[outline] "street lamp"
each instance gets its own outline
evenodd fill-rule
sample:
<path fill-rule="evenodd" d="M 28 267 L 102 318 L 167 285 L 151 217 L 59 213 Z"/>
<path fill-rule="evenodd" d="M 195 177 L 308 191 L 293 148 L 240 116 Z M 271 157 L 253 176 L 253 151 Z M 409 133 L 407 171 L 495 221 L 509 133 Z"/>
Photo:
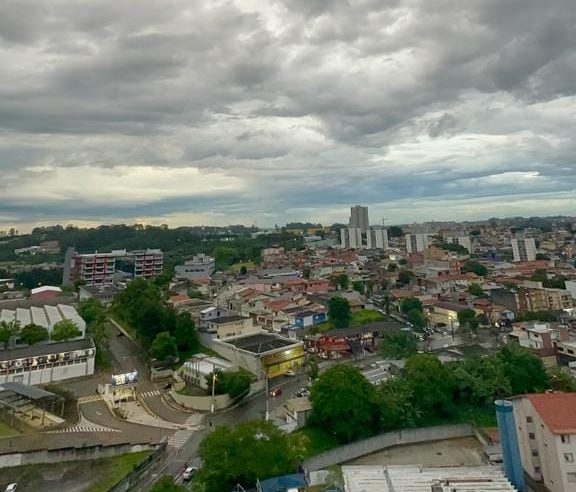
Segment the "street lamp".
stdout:
<path fill-rule="evenodd" d="M 212 375 L 212 391 L 211 393 L 212 397 L 211 402 L 211 414 L 214 414 L 215 408 L 215 385 L 217 377 L 215 370 Z"/>
<path fill-rule="evenodd" d="M 269 421 L 270 414 L 269 409 L 269 379 L 267 374 L 265 370 L 260 367 L 260 372 L 263 374 L 265 382 L 265 421 Z"/>

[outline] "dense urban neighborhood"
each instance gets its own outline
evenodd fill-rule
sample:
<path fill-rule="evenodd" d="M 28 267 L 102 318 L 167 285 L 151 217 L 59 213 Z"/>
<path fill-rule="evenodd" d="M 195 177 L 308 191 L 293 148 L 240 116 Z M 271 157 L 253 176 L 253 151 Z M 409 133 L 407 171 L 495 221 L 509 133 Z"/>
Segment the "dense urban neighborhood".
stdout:
<path fill-rule="evenodd" d="M 353 206 L 347 223 L 330 225 L 295 223 L 269 230 L 236 226 L 225 228 L 170 228 L 145 226 L 103 226 L 97 229 L 45 227 L 23 235 L 8 230 L 0 239 L 0 488 L 17 483 L 20 490 L 99 491 L 205 491 L 403 491 L 402 484 L 422 482 L 422 492 L 436 483 L 466 482 L 472 490 L 544 490 L 570 492 L 576 484 L 576 315 L 576 218 L 493 219 L 471 223 L 432 223 L 371 227 L 367 207 Z"/>

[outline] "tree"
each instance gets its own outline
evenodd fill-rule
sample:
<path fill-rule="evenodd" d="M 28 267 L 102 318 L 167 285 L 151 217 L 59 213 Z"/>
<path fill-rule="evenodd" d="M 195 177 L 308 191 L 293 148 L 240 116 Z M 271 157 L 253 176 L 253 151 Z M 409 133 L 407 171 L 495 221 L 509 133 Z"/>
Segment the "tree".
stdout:
<path fill-rule="evenodd" d="M 417 352 L 417 343 L 414 335 L 410 331 L 394 330 L 384 332 L 382 341 L 380 342 L 379 347 L 380 354 L 385 358 L 394 359 L 403 359 L 409 357 Z"/>
<path fill-rule="evenodd" d="M 394 263 L 390 263 L 387 267 L 387 271 L 390 272 L 394 272 L 398 269 L 398 265 Z"/>
<path fill-rule="evenodd" d="M 449 417 L 453 412 L 453 392 L 455 388 L 452 374 L 448 368 L 442 365 L 440 361 L 434 356 L 425 354 L 417 354 L 409 358 L 404 369 L 404 376 L 410 389 L 416 397 L 414 404 L 424 415 L 440 417 Z"/>
<path fill-rule="evenodd" d="M 347 299 L 340 296 L 334 296 L 329 300 L 328 309 L 328 316 L 329 320 L 335 328 L 347 328 L 350 324 L 351 316 L 350 305 Z"/>
<path fill-rule="evenodd" d="M 310 399 L 312 403 L 312 410 L 309 423 L 324 429 L 330 429 L 339 442 L 348 442 L 370 436 L 377 427 L 378 416 L 374 388 L 362 374 L 354 367 L 339 364 L 324 371 L 312 385 Z"/>
<path fill-rule="evenodd" d="M 469 254 L 469 251 L 464 247 L 459 244 L 441 242 L 436 244 L 441 249 L 459 254 L 465 255 Z"/>
<path fill-rule="evenodd" d="M 176 315 L 175 328 L 173 333 L 178 349 L 184 351 L 195 349 L 198 345 L 198 341 L 194 323 L 189 313 L 187 312 L 183 312 Z"/>
<path fill-rule="evenodd" d="M 404 233 L 401 227 L 397 226 L 392 226 L 388 227 L 388 236 L 391 238 L 401 237 L 405 234 Z"/>
<path fill-rule="evenodd" d="M 234 400 L 247 395 L 249 391 L 252 380 L 252 377 L 250 373 L 242 369 L 231 372 L 226 371 L 216 371 L 215 390 L 215 394 L 227 394 Z M 211 387 L 214 375 L 214 372 L 205 376 L 209 386 Z"/>
<path fill-rule="evenodd" d="M 551 259 L 545 254 L 541 253 L 537 253 L 536 256 L 536 260 L 548 261 Z"/>
<path fill-rule="evenodd" d="M 410 283 L 414 276 L 413 272 L 409 270 L 401 270 L 398 275 L 397 280 L 398 284 L 406 285 Z"/>
<path fill-rule="evenodd" d="M 468 328 L 470 335 L 472 332 L 476 333 L 478 327 L 478 323 L 476 317 L 476 312 L 472 309 L 467 308 L 458 312 L 457 315 L 460 326 Z"/>
<path fill-rule="evenodd" d="M 349 286 L 349 277 L 345 274 L 339 274 L 339 275 L 331 277 L 330 281 L 333 286 L 337 288 L 337 290 L 346 290 Z"/>
<path fill-rule="evenodd" d="M 419 299 L 412 297 L 407 297 L 401 301 L 400 306 L 400 311 L 405 315 L 409 312 L 415 310 L 421 312 L 423 311 L 423 307 L 422 303 Z"/>
<path fill-rule="evenodd" d="M 178 356 L 178 350 L 175 338 L 171 336 L 168 331 L 158 333 L 155 338 L 150 347 L 149 351 L 151 356 L 158 361 L 174 361 Z"/>
<path fill-rule="evenodd" d="M 186 488 L 179 485 L 174 482 L 174 477 L 167 475 L 161 478 L 155 483 L 150 492 L 185 492 Z"/>
<path fill-rule="evenodd" d="M 76 338 L 82 335 L 82 333 L 74 322 L 65 318 L 64 320 L 57 322 L 54 326 L 51 335 L 51 339 L 54 341 L 67 341 L 71 339 Z"/>
<path fill-rule="evenodd" d="M 78 312 L 82 318 L 83 318 L 87 325 L 94 323 L 99 323 L 105 321 L 106 317 L 106 311 L 102 304 L 98 300 L 94 299 L 87 299 L 82 301 L 81 301 L 78 308 Z"/>
<path fill-rule="evenodd" d="M 365 293 L 365 289 L 364 284 L 362 281 L 354 281 L 352 284 L 352 286 L 353 290 L 354 290 L 360 293 L 360 294 L 364 294 Z"/>
<path fill-rule="evenodd" d="M 468 288 L 468 292 L 472 295 L 476 297 L 484 298 L 488 297 L 480 285 L 476 283 L 472 283 Z"/>
<path fill-rule="evenodd" d="M 242 265 L 239 272 L 241 276 L 246 276 L 247 274 L 247 267 L 244 265 Z"/>
<path fill-rule="evenodd" d="M 495 399 L 505 398 L 512 394 L 512 390 L 510 382 L 506 374 L 506 369 L 501 359 L 494 357 L 486 357 L 484 358 L 474 357 L 465 360 L 456 366 L 454 372 L 456 383 L 461 400 L 474 405 L 487 406 L 491 405 Z"/>
<path fill-rule="evenodd" d="M 194 483 L 203 486 L 205 492 L 219 492 L 232 490 L 238 483 L 245 488 L 253 488 L 258 480 L 294 472 L 305 456 L 307 439 L 301 435 L 284 433 L 269 422 L 261 421 L 252 421 L 239 424 L 233 427 L 219 426 L 201 441 L 199 452 L 203 465 L 194 478 Z"/>
<path fill-rule="evenodd" d="M 19 337 L 22 342 L 28 345 L 33 345 L 42 341 L 48 340 L 49 336 L 48 330 L 41 326 L 33 324 L 28 324 L 21 329 Z"/>
<path fill-rule="evenodd" d="M 427 325 L 427 320 L 423 312 L 416 310 L 418 309 L 413 309 L 405 315 L 407 320 L 412 326 L 412 327 L 418 331 L 422 331 L 422 329 Z"/>
<path fill-rule="evenodd" d="M 542 361 L 528 350 L 513 343 L 509 343 L 498 350 L 496 354 L 504 365 L 506 376 L 510 382 L 512 393 L 514 395 L 528 393 L 541 392 L 548 388 L 549 384 L 548 375 Z"/>
<path fill-rule="evenodd" d="M 462 267 L 462 273 L 466 273 L 470 272 L 475 274 L 479 276 L 484 276 L 488 274 L 488 269 L 483 265 L 476 261 L 469 260 Z"/>
<path fill-rule="evenodd" d="M 576 392 L 576 379 L 567 371 L 560 368 L 550 368 L 548 372 L 550 388 L 556 391 L 569 392 Z"/>
<path fill-rule="evenodd" d="M 20 328 L 18 321 L 0 321 L 0 343 L 2 343 L 5 350 L 9 347 L 11 340 L 19 334 Z"/>
<path fill-rule="evenodd" d="M 304 363 L 304 367 L 308 375 L 308 376 L 312 381 L 318 378 L 319 374 L 319 367 L 317 363 L 313 358 L 309 357 L 307 357 Z"/>
<path fill-rule="evenodd" d="M 380 423 L 380 430 L 386 432 L 398 429 L 417 427 L 416 426 L 420 417 L 420 413 L 413 404 L 414 396 L 412 389 L 404 378 L 399 378 L 393 377 L 379 384 L 376 390 L 376 399 L 379 411 Z"/>

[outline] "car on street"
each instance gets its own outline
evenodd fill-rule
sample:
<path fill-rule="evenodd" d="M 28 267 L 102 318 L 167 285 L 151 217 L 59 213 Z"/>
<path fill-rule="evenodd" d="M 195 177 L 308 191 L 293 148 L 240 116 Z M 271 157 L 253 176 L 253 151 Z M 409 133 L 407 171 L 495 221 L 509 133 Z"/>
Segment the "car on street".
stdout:
<path fill-rule="evenodd" d="M 194 475 L 197 471 L 197 468 L 195 467 L 189 466 L 184 470 L 183 475 L 182 477 L 184 481 L 189 481 Z"/>
<path fill-rule="evenodd" d="M 270 391 L 270 396 L 273 397 L 277 397 L 281 395 L 282 393 L 282 389 L 279 387 L 275 388 Z"/>
<path fill-rule="evenodd" d="M 167 383 L 163 385 L 163 389 L 166 390 L 168 390 L 172 388 L 172 383 Z"/>
<path fill-rule="evenodd" d="M 296 376 L 296 372 L 295 371 L 290 369 L 291 370 L 287 370 L 285 373 L 286 376 L 290 376 L 291 377 Z"/>
<path fill-rule="evenodd" d="M 5 492 L 16 492 L 18 483 L 11 483 L 5 488 Z"/>

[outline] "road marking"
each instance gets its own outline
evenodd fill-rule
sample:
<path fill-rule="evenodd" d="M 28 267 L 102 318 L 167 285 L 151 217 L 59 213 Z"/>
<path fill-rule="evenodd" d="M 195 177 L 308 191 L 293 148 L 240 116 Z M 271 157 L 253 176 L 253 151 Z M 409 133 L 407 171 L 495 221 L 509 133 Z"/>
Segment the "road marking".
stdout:
<path fill-rule="evenodd" d="M 161 391 L 156 389 L 157 390 L 152 390 L 140 393 L 141 396 L 144 397 L 153 397 L 161 395 Z"/>
<path fill-rule="evenodd" d="M 102 395 L 88 395 L 90 396 L 85 396 L 78 398 L 78 404 L 82 404 L 95 402 L 100 401 L 103 399 Z"/>
<path fill-rule="evenodd" d="M 168 439 L 167 444 L 172 447 L 176 449 L 180 449 L 190 438 L 195 431 L 196 430 L 180 430 L 176 432 Z"/>
<path fill-rule="evenodd" d="M 51 431 L 48 433 L 55 434 L 80 433 L 93 432 L 113 432 L 111 433 L 121 432 L 120 430 L 114 429 L 100 425 L 90 421 L 83 416 L 81 416 L 78 424 L 68 428 Z"/>

